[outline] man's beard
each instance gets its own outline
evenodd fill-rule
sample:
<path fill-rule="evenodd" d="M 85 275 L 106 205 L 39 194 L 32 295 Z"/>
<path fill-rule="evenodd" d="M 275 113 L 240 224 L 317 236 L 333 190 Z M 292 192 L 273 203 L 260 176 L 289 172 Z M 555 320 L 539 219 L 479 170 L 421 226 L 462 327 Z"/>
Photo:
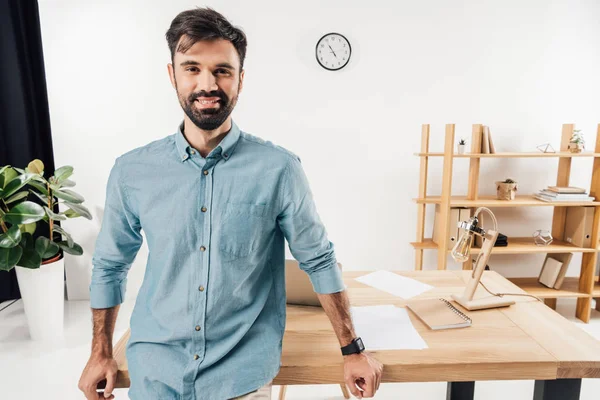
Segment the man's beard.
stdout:
<path fill-rule="evenodd" d="M 190 94 L 187 99 L 178 95 L 181 106 L 188 117 L 198 128 L 207 131 L 211 131 L 216 129 L 222 125 L 227 119 L 233 110 L 237 102 L 238 96 L 237 94 L 230 100 L 226 94 L 221 90 L 208 92 L 204 91 Z M 204 97 L 218 97 L 219 106 L 216 108 L 199 109 L 195 104 L 196 99 L 201 100 Z"/>

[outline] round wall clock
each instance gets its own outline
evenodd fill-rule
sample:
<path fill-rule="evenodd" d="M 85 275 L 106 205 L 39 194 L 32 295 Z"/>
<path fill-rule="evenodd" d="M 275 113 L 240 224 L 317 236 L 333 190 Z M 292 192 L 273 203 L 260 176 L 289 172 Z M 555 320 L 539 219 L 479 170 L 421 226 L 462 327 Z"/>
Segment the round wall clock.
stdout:
<path fill-rule="evenodd" d="M 348 64 L 351 56 L 351 47 L 349 41 L 342 35 L 338 33 L 328 33 L 319 39 L 316 46 L 316 57 L 319 64 L 324 68 L 331 71 L 339 70 Z"/>

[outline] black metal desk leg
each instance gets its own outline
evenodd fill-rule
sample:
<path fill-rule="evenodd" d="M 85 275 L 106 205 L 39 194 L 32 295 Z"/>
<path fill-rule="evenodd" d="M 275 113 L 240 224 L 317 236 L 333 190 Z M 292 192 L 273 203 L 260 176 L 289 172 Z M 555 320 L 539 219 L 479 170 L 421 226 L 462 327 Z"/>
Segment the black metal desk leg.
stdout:
<path fill-rule="evenodd" d="M 580 400 L 581 379 L 558 379 L 556 380 L 539 380 L 535 382 L 533 400 Z"/>
<path fill-rule="evenodd" d="M 447 389 L 447 396 L 446 400 L 473 400 L 474 396 L 475 382 L 448 382 Z"/>

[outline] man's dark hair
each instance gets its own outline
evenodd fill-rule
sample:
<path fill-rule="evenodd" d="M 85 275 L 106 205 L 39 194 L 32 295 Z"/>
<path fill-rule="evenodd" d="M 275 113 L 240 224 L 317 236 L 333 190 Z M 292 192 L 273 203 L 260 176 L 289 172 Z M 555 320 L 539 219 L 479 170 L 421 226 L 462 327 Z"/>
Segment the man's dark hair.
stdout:
<path fill-rule="evenodd" d="M 246 53 L 247 41 L 246 36 L 241 29 L 233 26 L 223 15 L 208 7 L 204 8 L 198 8 L 181 12 L 173 20 L 168 31 L 165 34 L 171 54 L 172 63 L 177 51 L 184 53 L 192 47 L 197 42 L 203 40 L 211 40 L 224 39 L 231 42 L 239 55 L 240 61 L 240 72 L 243 68 Z M 176 49 L 177 44 L 184 34 L 185 37 Z"/>

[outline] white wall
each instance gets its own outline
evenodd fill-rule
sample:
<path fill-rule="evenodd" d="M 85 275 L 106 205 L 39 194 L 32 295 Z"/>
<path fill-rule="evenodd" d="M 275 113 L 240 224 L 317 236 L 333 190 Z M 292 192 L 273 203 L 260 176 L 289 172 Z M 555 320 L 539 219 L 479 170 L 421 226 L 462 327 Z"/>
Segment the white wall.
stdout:
<path fill-rule="evenodd" d="M 411 154 L 419 150 L 421 123 L 432 123 L 432 149 L 441 151 L 445 123 L 457 123 L 457 137 L 470 135 L 472 123 L 490 125 L 498 151 L 535 151 L 535 146 L 548 141 L 559 147 L 561 124 L 574 122 L 585 134 L 592 148 L 600 115 L 600 3 L 594 0 L 424 1 L 234 1 L 215 1 L 208 3 L 246 31 L 249 40 L 245 87 L 233 116 L 242 129 L 288 148 L 301 156 L 317 202 L 318 210 L 337 249 L 338 259 L 349 269 L 413 269 L 414 253 L 408 242 L 415 240 L 416 205 L 410 200 L 417 195 L 419 159 Z M 115 158 L 123 152 L 174 132 L 183 115 L 169 81 L 166 66 L 170 58 L 164 35 L 176 13 L 202 4 L 186 1 L 77 1 L 39 0 L 56 163 L 74 165 L 79 191 L 86 197 L 88 206 L 104 204 L 106 178 Z M 557 160 L 482 160 L 481 194 L 493 194 L 493 181 L 510 176 L 519 180 L 521 193 L 528 193 L 555 182 Z M 353 54 L 349 65 L 340 72 L 328 72 L 316 65 L 314 46 L 323 33 L 340 32 L 351 40 Z M 551 212 L 549 208 L 498 210 L 501 233 L 526 237 L 539 228 L 551 228 Z M 543 255 L 529 256 L 494 256 L 492 266 L 507 276 L 537 276 Z M 589 187 L 591 160 L 573 160 L 572 184 Z M 142 279 L 147 251 L 144 246 L 130 275 L 129 296 L 134 296 Z M 465 194 L 467 163 L 464 159 L 455 161 L 456 194 Z M 431 194 L 439 194 L 442 161 L 433 162 L 429 185 Z M 435 252 L 427 253 L 426 268 L 435 268 Z M 580 258 L 576 256 L 569 274 L 577 274 Z M 83 244 L 91 257 L 93 240 Z M 66 229 L 84 229 L 71 224 Z"/>

